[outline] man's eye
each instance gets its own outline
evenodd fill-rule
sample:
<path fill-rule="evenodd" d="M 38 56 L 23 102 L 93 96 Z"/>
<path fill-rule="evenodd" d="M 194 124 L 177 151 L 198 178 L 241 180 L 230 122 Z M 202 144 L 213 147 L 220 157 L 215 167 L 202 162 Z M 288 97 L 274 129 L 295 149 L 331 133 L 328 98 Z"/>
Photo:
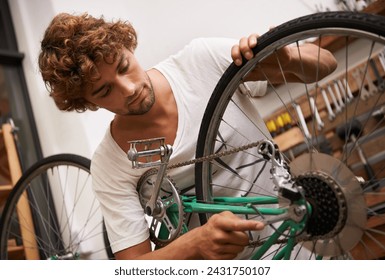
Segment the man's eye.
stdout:
<path fill-rule="evenodd" d="M 128 71 L 129 65 L 128 64 L 124 66 L 119 69 L 119 73 L 122 74 L 126 73 Z"/>
<path fill-rule="evenodd" d="M 111 86 L 107 86 L 102 95 L 99 96 L 102 97 L 102 98 L 108 96 L 111 90 Z"/>

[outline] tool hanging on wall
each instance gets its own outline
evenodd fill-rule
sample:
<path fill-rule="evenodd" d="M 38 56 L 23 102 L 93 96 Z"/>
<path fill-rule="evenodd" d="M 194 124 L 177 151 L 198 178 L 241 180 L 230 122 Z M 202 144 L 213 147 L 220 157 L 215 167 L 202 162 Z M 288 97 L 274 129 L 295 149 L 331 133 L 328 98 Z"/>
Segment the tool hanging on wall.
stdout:
<path fill-rule="evenodd" d="M 328 113 L 328 115 L 329 121 L 333 121 L 335 118 L 336 117 L 331 107 L 331 105 L 327 96 L 327 94 L 325 90 L 326 89 L 321 89 L 321 93 L 323 97 Z"/>
<path fill-rule="evenodd" d="M 311 139 L 311 134 L 309 132 L 304 116 L 300 105 L 296 103 L 294 103 L 293 106 L 294 106 L 297 113 L 298 118 L 299 122 L 300 125 L 303 132 L 303 133 L 307 139 Z"/>
<path fill-rule="evenodd" d="M 382 122 L 384 120 L 385 114 L 385 105 L 382 106 L 378 109 L 372 113 L 372 115 L 378 122 Z"/>
<path fill-rule="evenodd" d="M 385 49 L 383 49 L 378 55 L 379 60 L 382 67 L 385 72 Z"/>
<path fill-rule="evenodd" d="M 359 95 L 362 100 L 367 100 L 372 94 L 365 88 L 364 81 L 361 75 L 361 71 L 358 67 L 351 72 L 354 79 L 355 79 L 357 87 L 359 90 Z"/>
<path fill-rule="evenodd" d="M 346 106 L 345 105 L 345 104 L 342 98 L 342 97 L 338 84 L 336 80 L 333 81 L 334 85 L 334 92 L 335 92 L 337 96 L 337 100 L 341 109 Z"/>
<path fill-rule="evenodd" d="M 342 110 L 342 109 L 339 105 L 337 101 L 337 99 L 333 91 L 333 90 L 330 85 L 327 85 L 327 87 L 330 97 L 331 95 L 332 101 L 333 106 L 334 104 L 335 109 L 335 113 L 337 114 L 341 112 Z"/>
<path fill-rule="evenodd" d="M 282 117 L 281 115 L 279 116 L 275 119 L 275 121 L 277 129 L 277 133 L 280 134 L 284 132 L 285 130 L 284 126 L 284 122 Z"/>
<path fill-rule="evenodd" d="M 340 78 L 337 82 L 339 86 L 341 91 L 343 94 L 346 101 L 346 103 L 350 103 L 353 99 L 354 97 L 352 93 L 349 85 L 346 80 L 346 78 L 343 78 L 343 81 L 340 80 Z"/>
<path fill-rule="evenodd" d="M 267 125 L 268 130 L 270 133 L 272 137 L 276 137 L 277 135 L 277 130 L 276 125 L 274 121 L 275 120 L 270 120 L 266 122 L 266 127 Z"/>
<path fill-rule="evenodd" d="M 371 96 L 372 96 L 378 93 L 378 91 L 377 87 L 374 83 L 368 72 L 366 70 L 366 74 L 361 68 L 361 75 L 364 75 L 366 82 L 367 82 L 368 90 Z"/>
<path fill-rule="evenodd" d="M 362 136 L 363 132 L 361 123 L 356 119 L 354 119 L 350 122 L 342 125 L 336 128 L 336 132 L 341 140 L 346 141 L 350 140 L 356 149 L 359 157 L 364 167 L 368 180 L 363 188 L 377 189 L 379 185 L 376 179 L 375 174 L 364 153 L 358 141 L 358 137 Z M 346 152 L 346 154 L 350 154 L 351 150 Z M 345 145 L 345 149 L 347 149 L 347 145 Z"/>
<path fill-rule="evenodd" d="M 283 119 L 284 125 L 285 130 L 290 130 L 288 129 L 292 128 L 293 124 L 292 123 L 292 119 L 289 113 L 287 112 L 286 112 L 281 115 Z"/>
<path fill-rule="evenodd" d="M 385 80 L 383 79 L 375 62 L 372 58 L 369 62 L 377 81 L 377 89 L 379 93 L 383 93 L 385 90 Z"/>
<path fill-rule="evenodd" d="M 317 128 L 319 131 L 323 129 L 324 125 L 324 123 L 321 118 L 318 111 L 314 97 L 309 97 L 309 100 L 311 108 L 312 115 L 313 115 L 317 124 Z"/>

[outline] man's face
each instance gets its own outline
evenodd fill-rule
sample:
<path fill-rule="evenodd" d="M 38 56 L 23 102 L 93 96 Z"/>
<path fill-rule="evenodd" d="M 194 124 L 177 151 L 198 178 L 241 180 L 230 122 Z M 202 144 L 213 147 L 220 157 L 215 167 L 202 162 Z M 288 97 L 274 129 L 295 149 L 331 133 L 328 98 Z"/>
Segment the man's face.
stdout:
<path fill-rule="evenodd" d="M 132 52 L 126 49 L 124 49 L 113 64 L 109 64 L 103 61 L 97 64 L 101 78 L 88 89 L 85 95 L 86 100 L 100 107 L 119 115 L 139 115 L 144 114 L 150 110 L 155 101 L 154 93 L 151 82 L 145 71 L 141 68 Z"/>

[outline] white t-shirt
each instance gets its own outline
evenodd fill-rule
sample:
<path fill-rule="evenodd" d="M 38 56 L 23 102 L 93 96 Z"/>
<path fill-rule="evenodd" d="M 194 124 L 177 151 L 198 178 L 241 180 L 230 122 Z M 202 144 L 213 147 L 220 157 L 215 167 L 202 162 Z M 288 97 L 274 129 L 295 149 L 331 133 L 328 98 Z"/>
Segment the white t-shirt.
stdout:
<path fill-rule="evenodd" d="M 195 157 L 196 143 L 202 118 L 210 96 L 223 73 L 231 62 L 231 47 L 238 42 L 232 39 L 213 38 L 209 39 L 195 39 L 182 50 L 154 67 L 164 75 L 170 84 L 176 101 L 178 112 L 178 126 L 172 154 L 169 165 L 190 160 Z M 148 225 L 143 209 L 140 205 L 136 189 L 138 180 L 147 169 L 133 169 L 132 164 L 127 157 L 127 151 L 123 151 L 113 139 L 109 129 L 95 152 L 92 161 L 91 169 L 94 190 L 101 205 L 111 245 L 112 251 L 116 252 L 143 242 L 149 237 Z M 194 165 L 173 169 L 168 173 L 180 189 L 187 188 L 194 185 Z M 238 179 L 230 172 L 222 172 L 218 171 L 218 175 L 222 174 L 223 182 L 233 182 Z M 268 131 L 253 133 L 255 140 L 262 138 Z M 227 138 L 235 137 L 231 131 L 222 133 Z M 242 125 L 243 121 L 234 118 L 235 125 Z M 264 179 L 258 179 L 267 182 L 268 176 L 267 174 Z M 265 83 L 261 82 L 261 88 L 265 88 Z M 240 160 L 233 156 L 231 160 Z M 271 183 L 265 189 L 271 189 Z M 244 186 L 245 190 L 251 186 Z M 261 165 L 254 167 L 260 169 Z M 260 186 L 265 184 L 261 181 Z"/>

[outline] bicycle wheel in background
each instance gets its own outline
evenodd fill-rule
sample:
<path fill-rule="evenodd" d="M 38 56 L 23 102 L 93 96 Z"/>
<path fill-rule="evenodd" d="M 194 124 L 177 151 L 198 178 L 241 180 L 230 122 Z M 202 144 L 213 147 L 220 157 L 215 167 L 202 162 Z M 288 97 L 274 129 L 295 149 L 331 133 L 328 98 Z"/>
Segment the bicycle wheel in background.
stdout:
<path fill-rule="evenodd" d="M 3 212 L 0 227 L 0 259 L 107 259 L 112 257 L 106 237 L 102 216 L 99 209 L 99 205 L 91 189 L 90 160 L 81 156 L 70 154 L 59 154 L 45 158 L 31 166 L 21 177 L 10 194 Z M 19 248 L 19 254 L 15 249 Z"/>
<path fill-rule="evenodd" d="M 305 199 L 312 209 L 304 230 L 295 238 L 296 248 L 291 258 L 296 259 L 304 250 L 307 258 L 334 258 L 379 259 L 385 257 L 385 123 L 384 119 L 385 105 L 385 17 L 361 13 L 339 12 L 328 12 L 301 17 L 281 25 L 258 38 L 258 43 L 254 50 L 254 58 L 238 67 L 233 63 L 225 72 L 214 91 L 208 105 L 201 125 L 196 154 L 197 158 L 247 145 L 265 138 L 274 140 L 285 157 L 296 185 L 303 187 Z M 276 196 L 270 174 L 269 161 L 257 154 L 255 148 L 237 152 L 236 156 L 244 158 L 242 167 L 233 155 L 196 164 L 196 188 L 198 200 L 212 202 L 215 198 L 235 189 L 238 196 L 263 195 Z M 283 73 L 285 65 L 278 58 L 279 51 L 286 46 L 295 47 L 300 57 L 305 56 L 298 47 L 307 42 L 330 49 L 338 60 L 338 68 L 328 77 L 319 80 L 317 69 L 316 82 L 309 84 L 302 83 L 273 85 L 267 78 L 269 92 L 264 98 L 256 98 L 253 82 L 247 82 L 248 74 L 257 67 L 264 74 L 264 59 L 272 59 L 284 80 L 288 79 Z M 284 132 L 278 134 L 274 127 L 268 131 L 265 124 L 272 120 L 276 122 Z M 288 233 L 278 240 L 276 246 L 282 248 L 288 241 Z M 279 250 L 272 249 L 259 258 L 274 258 Z M 205 223 L 210 214 L 201 214 L 201 223 Z M 272 235 L 277 227 L 273 225 L 267 235 Z M 219 173 L 228 177 L 221 183 Z M 261 236 L 258 242 L 263 245 L 265 239 Z M 262 219 L 256 211 L 255 217 L 245 217 Z M 272 207 L 286 207 L 279 203 Z M 283 126 L 285 118 L 290 120 Z"/>

